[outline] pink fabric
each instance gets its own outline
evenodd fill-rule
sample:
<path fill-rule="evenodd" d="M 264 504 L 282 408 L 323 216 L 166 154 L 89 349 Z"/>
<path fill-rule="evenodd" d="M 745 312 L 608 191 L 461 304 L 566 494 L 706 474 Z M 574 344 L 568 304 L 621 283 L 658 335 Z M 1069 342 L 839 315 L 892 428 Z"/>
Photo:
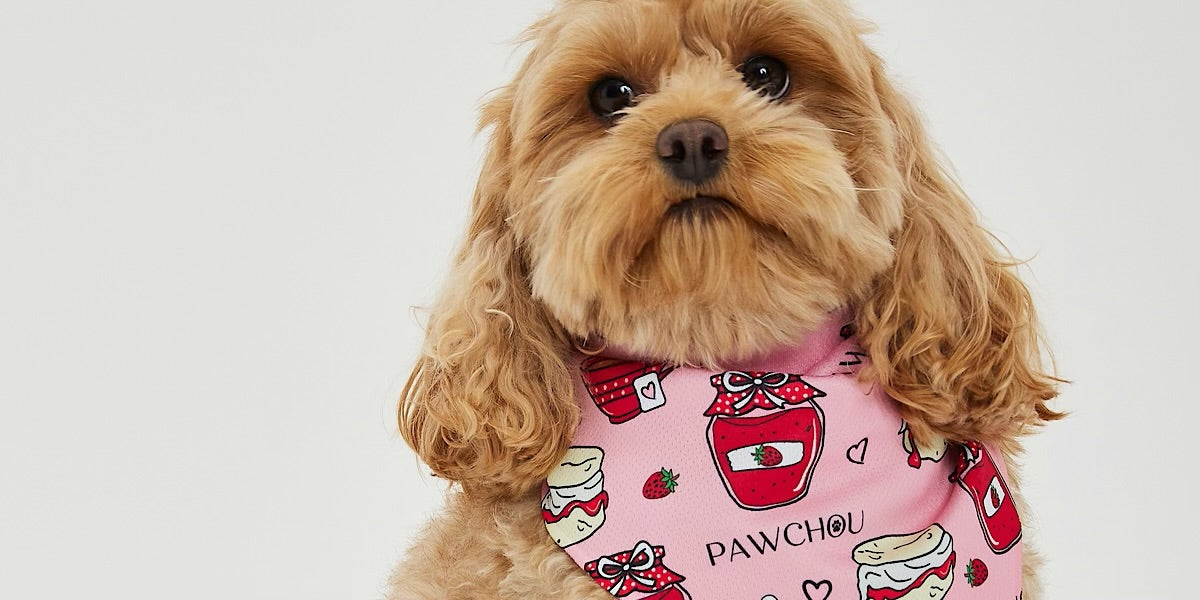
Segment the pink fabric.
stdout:
<path fill-rule="evenodd" d="M 878 389 L 868 389 L 854 377 L 865 357 L 855 342 L 846 312 L 837 314 L 796 348 L 782 349 L 723 373 L 626 359 L 592 358 L 581 360 L 578 395 L 583 417 L 566 463 L 550 477 L 542 509 L 552 536 L 595 582 L 617 597 L 636 599 L 755 600 L 908 599 L 1015 599 L 1021 594 L 1021 530 L 999 453 L 977 444 L 918 450 L 910 445 L 894 402 Z"/>

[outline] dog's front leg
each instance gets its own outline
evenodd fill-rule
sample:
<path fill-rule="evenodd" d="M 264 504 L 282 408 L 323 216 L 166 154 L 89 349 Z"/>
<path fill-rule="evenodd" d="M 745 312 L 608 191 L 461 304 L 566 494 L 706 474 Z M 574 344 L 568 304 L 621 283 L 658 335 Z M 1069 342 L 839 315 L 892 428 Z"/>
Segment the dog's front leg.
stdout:
<path fill-rule="evenodd" d="M 507 576 L 510 566 L 498 538 L 496 519 L 490 518 L 482 503 L 473 501 L 460 492 L 448 496 L 444 511 L 432 520 L 419 535 L 391 576 L 387 596 L 387 600 L 490 600 L 499 598 L 499 583 Z"/>
<path fill-rule="evenodd" d="M 611 596 L 584 574 L 569 556 L 554 544 L 545 530 L 540 513 L 540 499 L 535 492 L 524 497 L 508 500 L 481 500 L 457 492 L 449 498 L 444 513 L 431 522 L 420 535 L 390 579 L 387 600 L 527 600 L 531 598 L 555 598 L 561 600 L 611 600 Z"/>
<path fill-rule="evenodd" d="M 505 554 L 512 566 L 500 586 L 500 597 L 504 600 L 526 600 L 532 598 L 550 598 L 566 600 L 612 600 L 612 596 L 585 574 L 569 555 L 556 545 L 547 533 L 541 516 L 540 497 L 530 497 L 496 507 L 496 521 L 498 537 L 505 542 Z"/>

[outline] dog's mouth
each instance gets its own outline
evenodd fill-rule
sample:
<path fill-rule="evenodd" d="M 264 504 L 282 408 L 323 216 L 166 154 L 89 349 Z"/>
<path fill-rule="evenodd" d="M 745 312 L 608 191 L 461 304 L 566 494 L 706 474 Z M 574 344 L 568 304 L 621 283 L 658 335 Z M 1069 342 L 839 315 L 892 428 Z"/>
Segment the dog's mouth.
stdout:
<path fill-rule="evenodd" d="M 667 210 L 667 217 L 672 218 L 708 218 L 735 209 L 734 205 L 727 199 L 718 197 L 698 195 L 694 197 L 684 199 L 671 205 Z"/>

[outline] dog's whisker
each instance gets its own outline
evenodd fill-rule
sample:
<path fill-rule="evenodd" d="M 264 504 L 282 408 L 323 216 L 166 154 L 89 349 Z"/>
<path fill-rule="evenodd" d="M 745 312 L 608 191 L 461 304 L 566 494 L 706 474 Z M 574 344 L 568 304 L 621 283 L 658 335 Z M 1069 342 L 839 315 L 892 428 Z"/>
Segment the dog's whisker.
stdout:
<path fill-rule="evenodd" d="M 842 134 L 850 136 L 855 136 L 856 134 L 848 130 L 834 128 L 813 126 L 805 126 L 801 129 L 815 131 L 825 131 L 829 132 Z"/>

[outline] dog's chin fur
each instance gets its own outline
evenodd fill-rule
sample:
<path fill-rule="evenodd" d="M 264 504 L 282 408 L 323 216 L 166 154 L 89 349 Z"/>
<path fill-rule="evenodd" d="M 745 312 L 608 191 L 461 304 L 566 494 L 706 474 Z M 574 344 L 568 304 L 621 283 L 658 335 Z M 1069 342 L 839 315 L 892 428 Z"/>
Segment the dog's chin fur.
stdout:
<path fill-rule="evenodd" d="M 820 266 L 824 257 L 798 252 L 796 243 L 778 228 L 760 223 L 735 206 L 706 208 L 705 214 L 665 214 L 653 236 L 626 260 L 625 276 L 612 285 L 602 286 L 586 266 L 573 269 L 565 276 L 558 276 L 557 260 L 541 262 L 534 270 L 533 283 L 549 312 L 575 336 L 587 337 L 599 334 L 606 343 L 632 353 L 672 363 L 701 365 L 718 368 L 776 345 L 801 343 L 803 334 L 818 325 L 831 310 L 848 302 L 848 290 L 864 290 L 869 280 L 846 282 Z M 864 279 L 878 273 L 889 257 L 890 250 L 883 245 L 867 264 L 875 269 L 862 271 Z M 591 300 L 580 304 L 558 301 L 574 292 Z"/>
<path fill-rule="evenodd" d="M 1015 454 L 1019 436 L 1059 414 L 1046 407 L 1059 381 L 1045 369 L 1031 296 L 980 224 L 967 198 L 939 164 L 916 112 L 887 79 L 881 62 L 860 39 L 866 29 L 839 0 L 563 0 L 525 36 L 532 47 L 517 76 L 484 105 L 481 124 L 492 129 L 488 155 L 478 184 L 467 236 L 442 295 L 430 312 L 426 345 L 403 394 L 399 417 L 401 434 L 434 473 L 462 487 L 449 514 L 430 529 L 397 576 L 392 598 L 606 598 L 545 536 L 529 498 L 569 445 L 579 415 L 570 363 L 580 339 L 599 338 L 630 353 L 675 363 L 719 367 L 781 344 L 796 344 L 834 308 L 854 308 L 859 341 L 872 359 L 860 376 L 890 393 L 918 443 L 932 437 L 993 442 Z M 654 145 L 660 130 L 690 118 L 717 122 L 728 134 L 728 152 L 719 175 L 698 186 L 679 182 L 661 165 Z M 745 87 L 737 66 L 756 55 L 772 55 L 789 65 L 792 90 L 774 102 Z M 592 83 L 615 75 L 637 88 L 637 101 L 614 120 L 600 118 L 588 108 Z M 461 539 L 473 539 L 467 564 Z"/>

